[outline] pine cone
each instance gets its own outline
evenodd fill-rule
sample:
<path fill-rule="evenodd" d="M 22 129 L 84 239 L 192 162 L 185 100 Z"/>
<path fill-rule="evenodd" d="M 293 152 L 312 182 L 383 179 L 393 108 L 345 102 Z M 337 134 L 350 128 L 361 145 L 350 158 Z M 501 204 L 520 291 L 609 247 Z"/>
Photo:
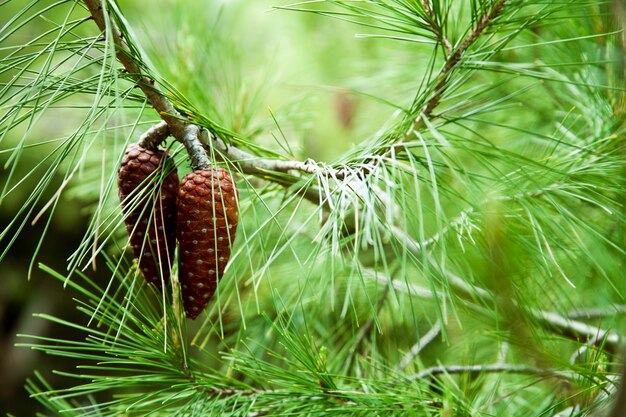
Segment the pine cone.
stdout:
<path fill-rule="evenodd" d="M 135 257 L 139 259 L 139 266 L 146 280 L 160 288 L 162 282 L 168 283 L 175 250 L 176 205 L 179 183 L 174 162 L 167 152 L 159 149 L 151 150 L 132 144 L 126 151 L 118 175 L 119 194 L 122 204 L 122 209 L 126 216 L 125 223 Z"/>
<path fill-rule="evenodd" d="M 216 290 L 218 280 L 222 276 L 230 255 L 230 249 L 235 237 L 238 220 L 238 193 L 234 182 L 229 172 L 220 167 L 195 171 L 185 176 L 182 180 L 177 203 L 177 235 L 179 243 L 179 277 L 182 287 L 183 304 L 187 317 L 195 319 L 205 307 Z"/>

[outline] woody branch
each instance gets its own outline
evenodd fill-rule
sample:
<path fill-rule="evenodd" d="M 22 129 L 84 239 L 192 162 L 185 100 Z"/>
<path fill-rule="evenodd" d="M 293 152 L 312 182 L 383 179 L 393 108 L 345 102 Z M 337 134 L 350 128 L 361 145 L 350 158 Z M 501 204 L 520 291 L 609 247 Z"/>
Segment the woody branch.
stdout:
<path fill-rule="evenodd" d="M 449 50 L 450 52 L 442 69 L 438 76 L 439 81 L 434 90 L 434 94 L 427 102 L 420 113 L 422 115 L 414 125 L 412 130 L 416 130 L 420 127 L 422 122 L 421 118 L 430 118 L 434 110 L 440 102 L 442 97 L 449 85 L 449 80 L 452 73 L 458 66 L 461 61 L 464 54 L 470 46 L 474 43 L 493 21 L 497 17 L 500 15 L 504 7 L 506 0 L 499 0 L 490 7 L 482 16 L 473 29 L 458 47 Z M 427 2 L 424 2 L 424 7 L 427 13 L 432 13 Z M 445 46 L 447 40 L 444 35 L 442 42 Z M 446 49 L 451 48 L 448 43 Z"/>
<path fill-rule="evenodd" d="M 267 178 L 268 172 L 287 173 L 294 171 L 311 174 L 323 169 L 314 163 L 296 161 L 260 158 L 227 143 L 200 126 L 193 124 L 184 117 L 165 96 L 152 78 L 145 75 L 134 59 L 130 50 L 120 30 L 103 7 L 107 3 L 100 0 L 83 0 L 98 27 L 104 34 L 109 33 L 116 48 L 116 56 L 118 60 L 144 94 L 149 102 L 158 113 L 163 121 L 150 129 L 140 138 L 140 143 L 148 147 L 155 147 L 170 134 L 178 141 L 184 145 L 190 157 L 194 169 L 206 167 L 209 163 L 207 148 L 212 147 L 230 161 L 234 162 L 244 173 Z M 319 197 L 317 193 L 311 193 L 303 192 L 307 198 L 319 204 Z M 345 174 L 341 169 L 330 174 L 336 178 L 343 178 Z"/>

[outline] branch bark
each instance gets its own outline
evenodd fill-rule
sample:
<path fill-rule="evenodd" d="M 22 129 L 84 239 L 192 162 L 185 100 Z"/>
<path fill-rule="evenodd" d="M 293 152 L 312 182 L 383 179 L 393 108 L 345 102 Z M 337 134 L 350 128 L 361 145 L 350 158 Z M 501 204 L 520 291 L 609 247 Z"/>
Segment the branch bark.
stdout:
<path fill-rule="evenodd" d="M 428 23 L 432 31 L 437 37 L 439 41 L 445 49 L 447 55 L 452 54 L 453 48 L 447 37 L 443 31 L 443 28 L 437 25 L 436 16 L 430 4 L 429 0 L 423 0 L 422 3 L 423 8 L 429 18 Z"/>
<path fill-rule="evenodd" d="M 146 149 L 154 149 L 166 139 L 170 134 L 169 128 L 168 124 L 164 120 L 148 129 L 144 134 L 142 134 L 138 142 L 140 146 Z"/>
<path fill-rule="evenodd" d="M 588 320 L 599 319 L 607 317 L 611 317 L 617 315 L 622 315 L 626 314 L 626 305 L 622 304 L 612 304 L 602 307 L 591 308 L 585 309 L 576 309 L 568 312 L 567 316 L 569 319 L 580 320 Z"/>
<path fill-rule="evenodd" d="M 116 57 L 133 79 L 168 127 L 171 135 L 185 145 L 192 160 L 192 169 L 199 169 L 206 168 L 203 163 L 208 162 L 208 158 L 203 148 L 193 144 L 199 139 L 191 137 L 197 131 L 198 127 L 186 121 L 184 117 L 162 93 L 154 80 L 146 76 L 133 58 L 131 51 L 124 39 L 120 30 L 111 17 L 104 9 L 103 4 L 107 4 L 107 1 L 95 0 L 83 0 L 98 27 L 104 35 L 110 34 L 116 49 Z"/>
<path fill-rule="evenodd" d="M 484 31 L 497 16 L 501 13 L 506 1 L 507 0 L 499 0 L 484 14 L 475 27 L 460 45 L 449 54 L 445 64 L 439 75 L 439 81 L 435 88 L 435 92 L 423 108 L 421 115 L 414 124 L 412 130 L 417 130 L 423 122 L 422 118 L 429 119 L 433 111 L 440 102 L 443 95 L 449 86 L 449 79 L 452 72 L 458 65 L 464 53 Z"/>

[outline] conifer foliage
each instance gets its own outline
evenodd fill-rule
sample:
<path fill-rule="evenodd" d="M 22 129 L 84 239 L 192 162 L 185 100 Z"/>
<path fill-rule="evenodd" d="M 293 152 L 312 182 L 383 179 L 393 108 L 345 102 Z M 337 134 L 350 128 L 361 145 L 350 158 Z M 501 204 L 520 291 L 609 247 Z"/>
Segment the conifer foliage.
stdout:
<path fill-rule="evenodd" d="M 0 151 L 0 208 L 11 216 L 0 235 L 0 262 L 35 223 L 44 230 L 28 268 L 68 288 L 64 304 L 76 305 L 77 314 L 37 315 L 51 330 L 21 339 L 23 347 L 70 361 L 70 370 L 53 361 L 55 373 L 34 373 L 25 388 L 45 416 L 564 416 L 625 415 L 618 406 L 626 395 L 620 380 L 626 320 L 626 232 L 626 63 L 625 9 L 622 0 L 316 0 L 296 3 L 278 0 L 160 2 L 157 8 L 135 0 L 0 1 Z M 65 204 L 79 204 L 89 221 L 79 245 L 72 247 L 64 270 L 38 262 Z"/>

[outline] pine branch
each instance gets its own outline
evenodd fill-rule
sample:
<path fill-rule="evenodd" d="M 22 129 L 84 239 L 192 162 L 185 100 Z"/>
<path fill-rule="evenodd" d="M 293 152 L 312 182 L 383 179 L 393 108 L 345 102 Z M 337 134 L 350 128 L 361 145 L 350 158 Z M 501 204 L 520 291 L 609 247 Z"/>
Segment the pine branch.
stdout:
<path fill-rule="evenodd" d="M 626 305 L 622 304 L 614 304 L 609 306 L 583 309 L 576 309 L 568 312 L 567 316 L 569 319 L 580 320 L 589 320 L 601 318 L 611 317 L 617 315 L 626 315 Z"/>
<path fill-rule="evenodd" d="M 254 155 L 229 144 L 207 130 L 203 128 L 199 134 L 199 139 L 206 149 L 213 148 L 226 157 L 237 164 L 243 173 L 254 175 L 266 179 L 268 173 L 274 172 L 287 174 L 296 171 L 307 174 L 317 174 L 338 179 L 342 179 L 348 176 L 350 171 L 346 169 L 336 169 L 328 167 L 320 167 L 319 164 L 311 160 L 305 161 L 284 160 L 261 158 Z"/>
<path fill-rule="evenodd" d="M 552 329 L 563 336 L 575 341 L 588 340 L 590 344 L 599 347 L 603 347 L 609 352 L 614 354 L 618 351 L 621 345 L 621 339 L 619 335 L 611 330 L 604 329 L 590 325 L 564 317 L 556 313 L 532 309 L 531 312 L 532 316 L 545 328 Z"/>
<path fill-rule="evenodd" d="M 123 37 L 122 33 L 112 19 L 110 15 L 105 15 L 103 5 L 108 2 L 97 0 L 83 0 L 93 19 L 103 34 L 110 33 L 114 44 L 116 48 L 116 56 L 125 69 L 135 81 L 148 100 L 153 106 L 160 116 L 168 125 L 171 132 L 179 141 L 183 142 L 183 138 L 186 127 L 189 123 L 184 120 L 181 114 L 177 111 L 173 105 L 160 91 L 156 85 L 155 81 L 144 74 L 133 58 L 133 55 Z"/>
<path fill-rule="evenodd" d="M 529 314 L 546 330 L 558 333 L 564 337 L 580 343 L 581 339 L 589 341 L 589 344 L 606 349 L 609 353 L 616 353 L 619 349 L 621 345 L 621 337 L 613 331 L 596 327 L 574 320 L 570 319 L 559 314 L 538 309 L 530 309 Z M 450 274 L 448 277 L 453 288 L 463 294 L 471 300 L 477 297 L 484 302 L 495 303 L 496 298 L 493 294 L 486 290 L 468 283 L 459 277 Z"/>
<path fill-rule="evenodd" d="M 407 367 L 421 351 L 437 337 L 440 333 L 442 329 L 441 320 L 438 319 L 435 323 L 431 329 L 418 340 L 411 348 L 398 364 L 397 369 L 401 370 Z"/>
<path fill-rule="evenodd" d="M 206 149 L 212 147 L 230 161 L 235 162 L 244 173 L 251 174 L 266 179 L 273 179 L 268 175 L 272 172 L 285 173 L 296 171 L 308 174 L 320 173 L 340 179 L 346 177 L 347 171 L 319 167 L 316 163 L 259 158 L 232 145 L 227 145 L 225 141 L 210 133 L 205 129 L 190 122 L 179 112 L 160 90 L 153 79 L 144 74 L 133 58 L 132 52 L 123 38 L 122 34 L 110 15 L 105 15 L 105 11 L 100 0 L 83 0 L 98 27 L 104 33 L 109 29 L 113 42 L 117 48 L 116 57 L 133 79 L 156 111 L 167 125 L 170 134 L 178 141 L 184 145 L 189 155 L 194 169 L 206 168 L 210 164 Z M 154 147 L 165 132 L 163 124 L 159 124 L 139 140 L 149 146 Z M 320 203 L 319 193 L 303 190 L 302 195 L 316 204 Z M 278 181 L 274 179 L 277 183 L 287 186 L 293 185 L 296 181 Z"/>
<path fill-rule="evenodd" d="M 450 42 L 444 32 L 442 27 L 440 27 L 437 23 L 436 15 L 430 4 L 430 0 L 422 0 L 422 5 L 424 10 L 430 19 L 427 22 L 431 30 L 445 49 L 447 55 L 453 54 L 453 48 Z"/>
<path fill-rule="evenodd" d="M 560 335 L 568 339 L 578 342 L 585 340 L 591 345 L 602 348 L 611 353 L 616 353 L 622 345 L 622 338 L 616 332 L 591 325 L 565 317 L 557 313 L 536 309 L 530 309 L 529 314 L 546 330 Z M 477 286 L 470 284 L 461 278 L 452 274 L 447 274 L 451 286 L 456 292 L 460 296 L 471 305 L 478 307 L 485 305 L 494 305 L 496 298 L 491 292 Z M 395 289 L 421 298 L 430 299 L 436 297 L 430 289 L 415 285 L 410 285 L 387 277 L 379 273 L 375 275 L 379 282 L 390 285 Z M 440 300 L 448 296 L 437 294 Z"/>
<path fill-rule="evenodd" d="M 412 130 L 419 130 L 424 124 L 423 118 L 430 119 L 433 111 L 438 105 L 443 95 L 449 86 L 449 80 L 452 73 L 461 61 L 461 59 L 466 50 L 474 43 L 491 23 L 502 11 L 505 5 L 506 0 L 499 0 L 486 11 L 475 27 L 465 39 L 448 57 L 445 64 L 438 77 L 440 80 L 435 88 L 435 94 L 428 101 L 421 112 L 421 116 L 413 125 Z"/>
<path fill-rule="evenodd" d="M 501 364 L 476 365 L 459 365 L 437 366 L 429 368 L 407 378 L 409 380 L 419 380 L 444 374 L 469 374 L 474 377 L 486 373 L 510 373 L 532 375 L 546 376 L 555 377 L 567 380 L 574 380 L 573 376 L 561 371 L 546 369 L 524 365 Z"/>

